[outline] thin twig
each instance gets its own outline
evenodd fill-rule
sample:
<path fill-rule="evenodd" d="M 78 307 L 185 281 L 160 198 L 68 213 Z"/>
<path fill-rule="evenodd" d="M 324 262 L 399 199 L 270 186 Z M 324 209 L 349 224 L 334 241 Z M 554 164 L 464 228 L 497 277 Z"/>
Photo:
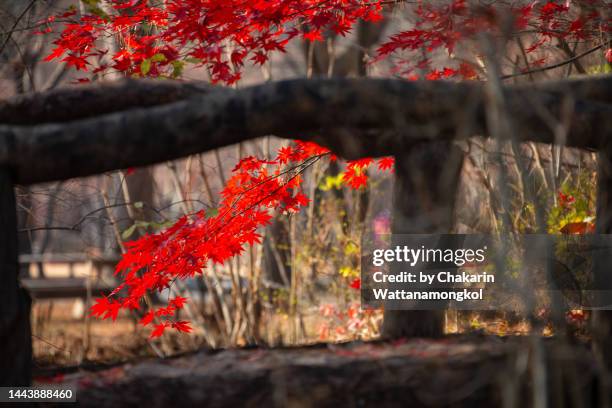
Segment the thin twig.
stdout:
<path fill-rule="evenodd" d="M 13 25 L 7 34 L 7 36 L 3 43 L 0 47 L 0 55 L 2 54 L 4 50 L 8 43 L 11 39 L 14 31 L 21 20 L 25 15 L 33 6 L 35 4 L 36 0 L 31 0 L 29 4 L 27 6 L 17 18 L 14 23 Z"/>
<path fill-rule="evenodd" d="M 503 80 L 531 74 L 536 73 L 542 72 L 564 66 L 577 60 L 598 50 L 609 44 L 609 42 L 606 42 L 592 48 L 580 54 L 578 54 L 574 57 L 560 62 L 555 64 L 549 65 L 544 67 L 536 68 L 518 73 L 513 74 L 503 75 L 499 78 Z"/>

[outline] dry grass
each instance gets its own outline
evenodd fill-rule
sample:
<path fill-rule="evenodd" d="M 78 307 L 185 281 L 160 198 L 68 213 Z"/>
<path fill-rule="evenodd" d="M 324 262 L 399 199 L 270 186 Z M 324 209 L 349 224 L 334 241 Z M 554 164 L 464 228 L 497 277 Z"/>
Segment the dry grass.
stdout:
<path fill-rule="evenodd" d="M 76 300 L 36 301 L 32 309 L 32 335 L 34 360 L 37 367 L 77 365 L 85 362 L 108 363 L 116 363 L 137 357 L 154 355 L 147 343 L 146 333 L 136 325 L 133 319 L 125 317 L 119 319 L 115 322 L 93 319 L 89 320 L 89 331 L 86 318 L 75 318 L 72 314 Z"/>
<path fill-rule="evenodd" d="M 136 317 L 120 317 L 115 322 L 74 316 L 75 305 L 78 300 L 56 300 L 34 302 L 32 314 L 33 349 L 36 368 L 44 368 L 79 365 L 84 363 L 109 364 L 135 360 L 156 355 L 147 338 L 149 332 L 137 324 Z M 476 330 L 495 335 L 523 335 L 529 333 L 531 327 L 523 320 L 510 322 L 498 316 L 492 318 L 476 313 L 449 314 L 447 321 L 447 333 L 458 333 Z M 323 337 L 321 328 L 330 325 L 330 320 L 318 312 L 317 308 L 311 308 L 313 313 L 304 314 L 300 344 L 311 344 L 317 342 L 329 342 L 348 341 L 358 339 L 371 339 L 376 336 L 361 336 L 353 332 L 340 332 L 329 329 Z M 288 315 L 281 313 L 276 313 L 263 320 L 269 346 L 277 346 L 290 344 L 288 333 Z M 203 345 L 202 339 L 198 335 L 170 334 L 164 336 L 163 344 L 157 341 L 156 345 L 168 355 L 193 350 Z"/>

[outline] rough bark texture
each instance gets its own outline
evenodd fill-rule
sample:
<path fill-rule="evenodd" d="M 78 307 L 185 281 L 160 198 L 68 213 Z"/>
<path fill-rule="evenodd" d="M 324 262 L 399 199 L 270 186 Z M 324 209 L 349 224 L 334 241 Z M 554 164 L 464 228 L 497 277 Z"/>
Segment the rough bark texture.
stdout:
<path fill-rule="evenodd" d="M 237 90 L 214 88 L 204 94 L 176 102 L 145 108 L 140 95 L 131 82 L 111 87 L 114 98 L 120 102 L 124 93 L 134 93 L 126 103 L 117 103 L 120 110 L 105 115 L 89 117 L 95 105 L 90 98 L 78 103 L 74 114 L 79 120 L 30 126 L 0 124 L 0 164 L 14 168 L 17 183 L 26 184 L 88 175 L 114 169 L 151 164 L 216 148 L 265 135 L 310 139 L 328 146 L 345 158 L 389 155 L 425 140 L 456 139 L 486 133 L 483 88 L 480 83 L 418 82 L 384 79 L 315 79 L 274 82 Z M 565 98 L 572 98 L 574 109 L 565 144 L 578 147 L 597 147 L 612 127 L 612 107 L 602 89 L 611 89 L 612 76 L 592 80 L 598 87 L 584 81 L 505 88 L 507 105 L 516 125 L 514 137 L 520 140 L 555 141 L 554 129 L 549 128 L 546 116 L 560 117 L 567 104 Z M 28 106 L 12 101 L 5 103 L 0 112 L 9 106 Z M 91 99 L 110 97 L 100 89 Z M 77 109 L 80 103 L 87 107 L 85 116 Z M 103 111 L 112 108 L 106 98 Z M 31 124 L 38 120 L 31 115 Z"/>
<path fill-rule="evenodd" d="M 204 95 L 209 92 L 224 89 L 219 86 L 213 86 L 205 82 L 191 82 L 123 79 L 109 82 L 97 82 L 91 85 L 82 85 L 66 88 L 57 88 L 47 91 L 19 95 L 0 102 L 0 123 L 11 124 L 32 125 L 46 123 L 58 123 L 99 116 L 106 113 L 125 111 L 137 108 L 158 106 Z M 510 90 L 520 90 L 529 89 L 551 93 L 557 95 L 570 95 L 576 100 L 586 100 L 594 102 L 612 103 L 612 82 L 609 75 L 596 76 L 589 75 L 556 81 L 540 82 L 536 84 L 509 86 Z M 350 76 L 357 74 L 353 65 Z M 462 92 L 463 87 L 457 87 L 454 92 Z M 416 88 L 422 87 L 423 83 L 417 83 Z M 296 82 L 311 81 L 306 78 Z M 342 77 L 347 72 L 343 71 L 339 73 Z"/>
<path fill-rule="evenodd" d="M 63 382 L 77 386 L 77 399 L 81 407 L 146 407 L 150 408 L 174 406 L 239 407 L 443 407 L 463 407 L 530 406 L 535 390 L 530 386 L 531 378 L 523 369 L 521 361 L 526 345 L 522 339 L 508 339 L 471 337 L 436 341 L 412 340 L 401 343 L 356 343 L 340 345 L 270 349 L 237 349 L 212 352 L 204 351 L 172 359 L 147 361 L 89 373 L 83 370 L 63 376 Z M 546 346 L 546 355 L 549 363 L 559 375 L 559 383 L 550 380 L 547 394 L 542 397 L 551 406 L 561 406 L 560 401 L 572 401 L 573 406 L 600 406 L 592 396 L 596 376 L 591 355 L 583 347 L 563 348 L 550 341 Z"/>
<path fill-rule="evenodd" d="M 32 362 L 31 347 L 30 314 L 30 301 L 29 296 L 25 290 L 18 285 L 18 260 L 16 210 L 14 188 L 10 173 L 5 169 L 0 169 L 0 312 L 0 385 L 5 386 L 29 385 L 31 378 L 31 366 Z"/>
<path fill-rule="evenodd" d="M 453 225 L 453 211 L 460 172 L 463 160 L 463 152 L 451 142 L 430 142 L 413 148 L 406 153 L 396 155 L 396 177 L 393 208 L 393 234 L 421 234 L 450 233 Z M 438 337 L 444 334 L 444 310 L 417 310 L 403 311 L 385 310 L 382 334 L 384 338 L 417 337 Z"/>
<path fill-rule="evenodd" d="M 152 107 L 179 101 L 202 95 L 213 88 L 209 83 L 126 79 L 119 81 L 107 82 L 92 86 L 78 86 L 67 88 L 57 88 L 41 93 L 21 94 L 5 101 L 0 102 L 0 124 L 31 125 L 47 123 L 58 123 L 99 116 L 109 113 L 129 110 L 133 108 Z"/>
<path fill-rule="evenodd" d="M 598 173 L 596 223 L 596 232 L 599 234 L 612 234 L 612 143 L 608 143 L 599 153 L 598 158 Z M 609 371 L 612 367 L 612 310 L 595 310 L 593 313 L 592 326 L 593 338 L 596 349 L 605 362 Z M 597 258 L 594 260 L 599 263 L 594 265 L 594 283 L 598 290 L 612 290 L 612 275 L 609 264 L 604 261 L 603 263 Z M 612 305 L 604 305 L 610 308 Z"/>

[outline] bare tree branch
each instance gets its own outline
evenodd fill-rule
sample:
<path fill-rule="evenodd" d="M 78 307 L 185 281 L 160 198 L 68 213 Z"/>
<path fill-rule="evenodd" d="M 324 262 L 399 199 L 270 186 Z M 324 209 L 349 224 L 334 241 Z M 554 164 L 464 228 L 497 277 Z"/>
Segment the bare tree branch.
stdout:
<path fill-rule="evenodd" d="M 30 2 L 22 12 L 16 19 L 13 25 L 9 31 L 6 35 L 7 36 L 0 47 L 0 54 L 2 54 L 9 41 L 11 40 L 13 32 L 14 32 L 17 27 L 17 26 L 22 19 L 26 14 L 34 5 L 36 1 L 37 0 L 31 0 Z"/>
<path fill-rule="evenodd" d="M 557 63 L 542 67 L 536 68 L 513 74 L 504 75 L 500 77 L 503 80 L 517 77 L 546 71 L 561 67 L 571 63 L 577 63 L 579 59 L 592 53 L 604 47 L 609 45 L 609 42 L 605 42 L 589 49 L 568 59 L 562 61 Z M 572 52 L 571 51 L 568 47 L 568 51 Z"/>

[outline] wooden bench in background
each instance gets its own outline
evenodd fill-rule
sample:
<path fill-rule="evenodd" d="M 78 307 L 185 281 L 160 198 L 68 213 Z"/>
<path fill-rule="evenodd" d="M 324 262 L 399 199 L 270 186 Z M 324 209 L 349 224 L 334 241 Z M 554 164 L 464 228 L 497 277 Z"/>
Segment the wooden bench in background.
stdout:
<path fill-rule="evenodd" d="M 66 266 L 69 272 L 64 276 L 49 276 L 33 277 L 29 274 L 20 278 L 21 285 L 28 291 L 33 299 L 87 298 L 93 296 L 98 296 L 112 291 L 115 286 L 113 281 L 107 275 L 105 280 L 104 271 L 108 269 L 113 270 L 119 259 L 117 256 L 91 256 L 84 253 L 64 253 L 62 254 L 27 254 L 19 256 L 19 264 L 27 271 L 34 264 Z M 89 270 L 88 277 L 75 277 L 73 268 L 78 264 L 85 264 Z"/>

